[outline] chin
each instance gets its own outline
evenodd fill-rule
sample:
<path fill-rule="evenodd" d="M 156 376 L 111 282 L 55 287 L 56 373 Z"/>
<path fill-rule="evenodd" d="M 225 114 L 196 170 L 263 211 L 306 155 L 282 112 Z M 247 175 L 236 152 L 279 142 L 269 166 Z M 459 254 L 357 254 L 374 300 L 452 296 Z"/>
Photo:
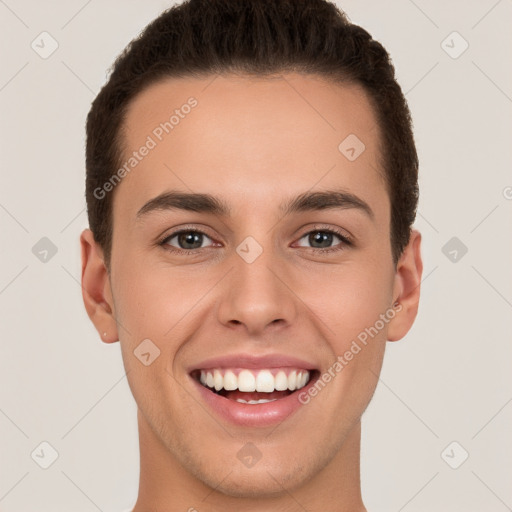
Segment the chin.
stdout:
<path fill-rule="evenodd" d="M 234 468 L 230 474 L 219 484 L 218 481 L 210 481 L 214 475 L 209 475 L 208 479 L 203 482 L 221 494 L 235 498 L 249 498 L 268 499 L 277 498 L 288 494 L 288 490 L 301 485 L 307 476 L 303 471 L 287 468 L 283 468 L 284 462 L 280 464 L 271 464 L 259 468 L 255 467 L 248 469 Z"/>

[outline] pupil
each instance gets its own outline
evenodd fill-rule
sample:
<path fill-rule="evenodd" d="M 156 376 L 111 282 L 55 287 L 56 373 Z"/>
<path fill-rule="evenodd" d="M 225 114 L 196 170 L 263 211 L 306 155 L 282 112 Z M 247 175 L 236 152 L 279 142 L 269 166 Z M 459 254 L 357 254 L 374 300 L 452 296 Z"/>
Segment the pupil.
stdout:
<path fill-rule="evenodd" d="M 332 241 L 332 234 L 324 232 L 316 232 L 312 237 L 312 242 L 314 243 L 318 242 L 322 243 L 322 239 L 325 243 L 326 240 L 328 244 L 321 247 L 328 247 L 330 242 Z M 311 238 L 310 241 L 311 243 Z"/>
<path fill-rule="evenodd" d="M 187 233 L 183 233 L 179 236 L 179 240 L 180 246 L 188 244 L 190 244 L 194 245 L 194 241 L 195 242 L 195 246 L 191 247 L 183 247 L 191 249 L 200 248 L 202 244 L 200 238 L 201 234 L 199 233 L 195 233 L 189 232 Z"/>

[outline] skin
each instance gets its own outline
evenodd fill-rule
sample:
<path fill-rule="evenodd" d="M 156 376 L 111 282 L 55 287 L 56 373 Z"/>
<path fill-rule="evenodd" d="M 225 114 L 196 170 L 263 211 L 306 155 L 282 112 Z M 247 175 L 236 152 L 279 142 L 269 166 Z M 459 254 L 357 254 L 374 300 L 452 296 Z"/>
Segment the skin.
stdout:
<path fill-rule="evenodd" d="M 422 268 L 419 232 L 413 231 L 408 245 L 396 266 L 393 262 L 390 241 L 390 203 L 380 168 L 379 129 L 365 91 L 357 85 L 336 85 L 311 76 L 288 74 L 271 79 L 225 76 L 160 81 L 139 94 L 130 105 L 124 125 L 127 153 L 140 147 L 152 130 L 193 95 L 199 103 L 114 189 L 114 227 L 111 272 L 107 272 L 102 251 L 88 228 L 81 234 L 83 298 L 88 315 L 105 343 L 120 341 L 128 381 L 138 407 L 141 470 L 138 500 L 134 510 L 261 511 L 364 511 L 359 476 L 361 417 L 372 397 L 380 374 L 386 342 L 399 340 L 408 332 L 417 314 Z M 280 353 L 312 361 L 321 372 L 327 371 L 364 329 L 371 326 L 398 301 L 402 310 L 309 402 L 276 427 L 255 428 L 237 427 L 210 413 L 201 401 L 186 369 L 208 358 L 243 352 L 258 355 Z M 176 210 L 154 212 L 137 221 L 136 212 L 149 200 L 167 190 L 208 193 L 223 199 L 233 209 L 230 217 Z M 355 194 L 372 208 L 373 219 L 357 207 L 297 213 L 283 217 L 278 205 L 302 193 L 336 188 Z M 193 256 L 170 252 L 156 242 L 185 225 L 204 231 L 203 249 L 188 249 L 175 237 L 166 247 L 197 253 Z M 346 135 L 355 133 L 367 149 L 351 163 L 337 148 Z M 150 366 L 144 366 L 132 352 L 147 337 L 162 351 Z M 263 253 L 249 265 L 235 249 L 249 235 L 263 248 Z M 336 235 L 323 246 L 306 235 L 327 229 L 338 229 L 352 237 L 353 245 L 345 245 Z M 237 457 L 238 450 L 251 441 L 263 455 L 256 465 L 247 469 Z M 337 246 L 343 249 L 325 254 L 319 251 Z"/>

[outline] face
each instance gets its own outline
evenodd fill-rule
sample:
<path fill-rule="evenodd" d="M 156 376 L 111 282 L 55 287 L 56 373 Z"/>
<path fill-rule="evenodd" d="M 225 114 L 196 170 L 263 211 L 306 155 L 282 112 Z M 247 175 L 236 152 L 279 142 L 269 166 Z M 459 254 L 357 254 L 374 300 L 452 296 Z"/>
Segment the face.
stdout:
<path fill-rule="evenodd" d="M 117 332 L 128 379 L 142 421 L 153 432 L 170 458 L 199 480 L 231 496 L 266 495 L 302 485 L 338 459 L 345 441 L 358 423 L 373 394 L 381 367 L 386 340 L 403 337 L 416 314 L 407 273 L 402 271 L 410 260 L 418 262 L 417 242 L 395 267 L 390 244 L 390 202 L 384 181 L 376 119 L 364 90 L 355 85 L 334 85 L 315 77 L 290 74 L 268 80 L 229 76 L 161 81 L 145 90 L 132 101 L 124 123 L 125 161 L 138 152 L 114 193 L 111 275 L 105 283 L 105 305 L 92 316 L 100 331 Z M 174 112 L 172 127 L 164 124 Z"/>

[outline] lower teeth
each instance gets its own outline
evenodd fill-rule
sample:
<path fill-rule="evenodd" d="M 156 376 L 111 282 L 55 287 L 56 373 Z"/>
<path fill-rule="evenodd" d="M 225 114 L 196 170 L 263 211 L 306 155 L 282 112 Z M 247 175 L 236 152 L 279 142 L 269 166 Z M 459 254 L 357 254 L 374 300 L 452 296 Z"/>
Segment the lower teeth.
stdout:
<path fill-rule="evenodd" d="M 249 401 L 239 398 L 235 400 L 238 401 L 236 402 L 247 404 L 260 404 L 270 402 L 277 400 L 278 399 L 267 399 L 253 400 L 249 400 Z"/>

